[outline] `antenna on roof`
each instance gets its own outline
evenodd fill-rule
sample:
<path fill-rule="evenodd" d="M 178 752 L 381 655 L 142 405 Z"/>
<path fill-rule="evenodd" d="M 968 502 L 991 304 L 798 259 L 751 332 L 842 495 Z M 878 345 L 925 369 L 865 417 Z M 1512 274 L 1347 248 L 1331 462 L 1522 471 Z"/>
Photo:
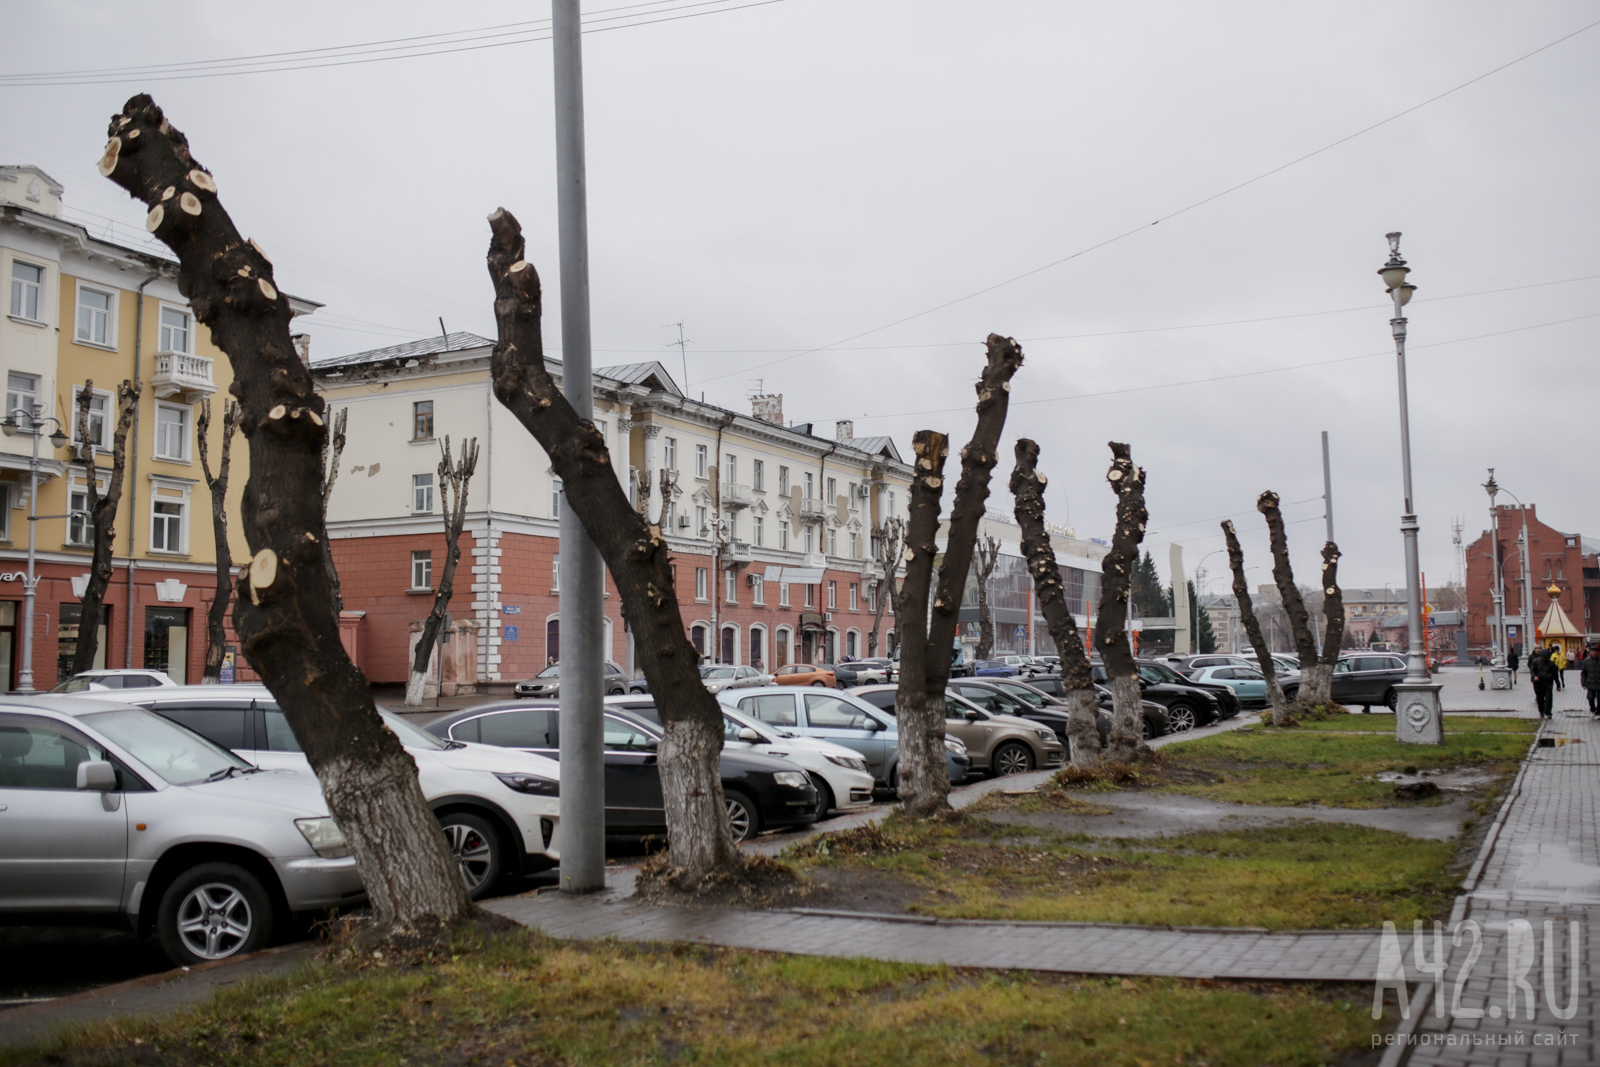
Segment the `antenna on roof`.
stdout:
<path fill-rule="evenodd" d="M 438 319 L 441 330 L 441 334 L 445 343 L 445 350 L 446 352 L 450 351 L 450 341 L 441 316 Z"/>
<path fill-rule="evenodd" d="M 678 340 L 667 343 L 667 347 L 675 346 L 679 347 L 683 370 L 683 389 L 686 395 L 688 394 L 689 384 L 686 355 L 686 346 L 689 342 L 684 335 L 684 322 L 680 321 L 673 324 L 664 324 L 663 328 L 674 326 L 678 329 Z"/>

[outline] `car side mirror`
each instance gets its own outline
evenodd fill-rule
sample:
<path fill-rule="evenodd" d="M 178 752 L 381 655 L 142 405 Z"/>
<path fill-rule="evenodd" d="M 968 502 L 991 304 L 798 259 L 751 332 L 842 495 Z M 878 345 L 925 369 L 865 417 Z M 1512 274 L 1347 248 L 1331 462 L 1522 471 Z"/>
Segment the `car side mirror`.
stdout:
<path fill-rule="evenodd" d="M 761 739 L 759 734 L 753 728 L 747 727 L 742 727 L 738 732 L 736 736 L 740 741 L 752 743 L 759 743 Z"/>
<path fill-rule="evenodd" d="M 974 721 L 980 719 L 982 713 L 976 709 L 964 709 L 964 718 L 969 721 Z"/>
<path fill-rule="evenodd" d="M 886 725 L 877 719 L 869 717 L 866 721 L 868 729 L 873 732 L 880 732 L 887 729 Z"/>
<path fill-rule="evenodd" d="M 117 787 L 115 770 L 109 761 L 100 760 L 80 762 L 77 767 L 77 789 L 104 793 L 114 791 Z"/>

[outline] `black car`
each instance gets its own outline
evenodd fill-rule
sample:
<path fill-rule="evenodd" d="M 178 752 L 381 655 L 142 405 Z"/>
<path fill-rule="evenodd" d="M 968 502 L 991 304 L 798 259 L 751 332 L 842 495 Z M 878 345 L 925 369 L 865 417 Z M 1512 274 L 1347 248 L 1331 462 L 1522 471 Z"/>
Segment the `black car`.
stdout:
<path fill-rule="evenodd" d="M 1332 699 L 1341 704 L 1360 705 L 1368 712 L 1373 705 L 1383 705 L 1393 710 L 1397 703 L 1394 685 L 1404 680 L 1407 670 L 1405 657 L 1393 653 L 1355 653 L 1341 655 L 1332 672 L 1331 693 Z"/>
<path fill-rule="evenodd" d="M 604 728 L 606 831 L 609 836 L 630 837 L 665 834 L 666 826 L 657 750 L 662 734 L 660 727 L 625 710 L 606 710 Z M 735 840 L 743 841 L 767 830 L 808 826 L 818 818 L 818 794 L 808 775 L 789 761 L 748 752 L 724 752 L 721 757 L 722 785 Z M 512 747 L 559 760 L 559 715 L 556 706 L 504 702 L 477 706 L 431 721 L 424 729 L 443 739 Z"/>
<path fill-rule="evenodd" d="M 1146 662 L 1136 663 L 1143 698 L 1166 707 L 1173 732 L 1182 732 L 1215 723 L 1226 715 L 1220 698 L 1191 683 L 1180 675 Z M 1097 684 L 1110 686 L 1109 677 L 1101 661 L 1092 661 L 1091 674 Z M 1235 697 L 1232 714 L 1237 714 L 1238 703 Z"/>
<path fill-rule="evenodd" d="M 1009 679 L 985 679 L 1010 691 L 1022 688 L 1063 706 L 1067 691 L 1059 672 L 1031 677 L 1024 683 Z M 1144 730 L 1146 739 L 1165 735 L 1175 731 L 1165 707 L 1156 701 L 1148 699 L 1142 701 L 1145 723 Z M 1099 693 L 1099 704 L 1102 709 L 1110 709 L 1111 703 L 1108 690 L 1097 684 L 1096 688 Z M 1109 717 L 1102 722 L 1101 728 L 1102 740 L 1107 735 L 1109 728 Z M 1096 682 L 1102 680 L 1101 676 L 1095 675 Z"/>
<path fill-rule="evenodd" d="M 1210 721 L 1224 720 L 1235 717 L 1242 707 L 1236 690 L 1226 684 L 1192 681 L 1163 660 L 1140 658 L 1137 663 L 1146 697 L 1157 701 L 1168 707 L 1171 715 L 1175 701 L 1201 706 L 1208 698 L 1215 704 Z M 1197 717 L 1195 726 L 1206 724 Z"/>

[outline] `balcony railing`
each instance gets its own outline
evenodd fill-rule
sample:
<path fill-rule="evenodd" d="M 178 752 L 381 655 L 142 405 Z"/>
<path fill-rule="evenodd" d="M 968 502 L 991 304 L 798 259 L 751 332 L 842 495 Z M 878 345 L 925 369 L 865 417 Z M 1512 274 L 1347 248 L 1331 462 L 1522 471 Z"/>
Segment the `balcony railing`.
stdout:
<path fill-rule="evenodd" d="M 800 507 L 800 516 L 803 522 L 821 522 L 825 516 L 824 502 L 819 498 L 803 498 Z"/>
<path fill-rule="evenodd" d="M 826 568 L 827 564 L 827 559 L 826 555 L 822 553 L 813 552 L 802 554 L 802 559 L 801 566 L 807 568 Z"/>
<path fill-rule="evenodd" d="M 724 551 L 724 558 L 730 562 L 749 562 L 752 558 L 752 546 L 747 542 L 736 540 L 728 542 Z"/>
<path fill-rule="evenodd" d="M 752 502 L 751 489 L 749 485 L 729 482 L 723 482 L 721 486 L 721 502 L 724 507 L 737 509 L 749 507 Z"/>
<path fill-rule="evenodd" d="M 162 400 L 180 395 L 185 403 L 194 403 L 218 391 L 213 379 L 213 362 L 211 358 L 176 352 L 158 352 L 155 357 L 156 363 L 151 382 L 156 396 Z"/>

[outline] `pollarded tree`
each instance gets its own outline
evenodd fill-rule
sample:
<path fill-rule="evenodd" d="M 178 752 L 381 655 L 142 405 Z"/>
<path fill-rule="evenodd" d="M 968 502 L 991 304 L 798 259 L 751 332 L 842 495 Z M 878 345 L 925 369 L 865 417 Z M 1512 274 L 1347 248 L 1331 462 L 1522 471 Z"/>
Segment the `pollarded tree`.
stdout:
<path fill-rule="evenodd" d="M 1278 494 L 1269 490 L 1258 496 L 1257 507 L 1267 521 L 1273 562 L 1273 575 L 1278 588 L 1281 602 L 1303 671 L 1318 666 L 1318 649 L 1302 594 L 1295 582 L 1288 550 L 1285 528 L 1280 508 Z M 1297 702 L 1304 704 L 1309 694 L 1302 688 Z"/>
<path fill-rule="evenodd" d="M 896 701 L 900 743 L 899 792 L 903 810 L 921 818 L 948 810 L 949 784 L 944 745 L 945 696 L 958 617 L 1007 412 L 1011 381 L 1024 359 L 1016 341 L 991 333 L 987 339 L 987 362 L 977 384 L 977 424 L 961 455 L 961 474 L 956 487 L 946 534 L 946 544 L 934 587 L 937 532 L 948 440 L 945 434 L 922 430 L 913 437 L 914 464 L 906 540 L 906 572 L 897 606 L 897 627 L 901 640 L 901 668 Z"/>
<path fill-rule="evenodd" d="M 1280 726 L 1292 724 L 1292 716 L 1280 684 L 1277 680 L 1275 666 L 1254 610 L 1245 572 L 1243 553 L 1231 520 L 1224 520 L 1222 524 L 1232 575 L 1232 583 L 1240 620 L 1255 651 L 1259 667 L 1266 681 L 1273 722 Z"/>
<path fill-rule="evenodd" d="M 342 453 L 346 444 L 346 431 L 348 407 L 340 409 L 333 415 L 330 432 L 324 440 L 319 465 L 323 478 L 320 492 L 322 521 L 325 527 L 331 497 L 339 472 Z M 324 565 L 326 570 L 336 617 L 343 611 L 342 586 L 335 564 L 330 540 L 324 543 Z"/>
<path fill-rule="evenodd" d="M 180 290 L 234 368 L 232 392 L 240 404 L 239 428 L 249 445 L 250 471 L 239 512 L 252 559 L 237 587 L 234 618 L 243 653 L 275 696 L 322 787 L 330 813 L 351 848 L 379 928 L 397 934 L 431 933 L 474 913 L 461 872 L 418 785 L 415 762 L 378 715 L 368 683 L 343 650 L 325 559 L 321 457 L 327 434 L 324 402 L 290 337 L 291 304 L 273 283 L 273 268 L 258 246 L 242 237 L 218 198 L 216 182 L 148 95 L 135 95 L 112 120 L 99 171 L 148 205 L 147 229 L 177 253 Z"/>
<path fill-rule="evenodd" d="M 133 383 L 125 380 L 117 388 L 117 420 L 112 431 L 112 462 L 105 494 L 100 494 L 98 487 L 99 469 L 95 454 L 99 433 L 91 433 L 91 405 L 93 397 L 93 382 L 90 378 L 78 396 L 77 431 L 81 458 L 84 464 L 88 519 L 92 530 L 93 545 L 90 578 L 81 600 L 79 628 L 72 673 L 76 674 L 93 669 L 98 648 L 99 629 L 104 613 L 104 596 L 112 577 L 112 560 L 116 516 L 122 492 L 126 462 L 126 441 L 131 420 L 138 401 L 139 391 Z"/>
<path fill-rule="evenodd" d="M 886 608 L 893 608 L 898 617 L 898 574 L 901 562 L 901 546 L 904 539 L 905 525 L 902 519 L 894 517 L 874 530 L 874 557 L 880 571 L 873 606 L 874 616 L 873 625 L 868 637 L 868 656 L 877 656 L 881 625 Z"/>
<path fill-rule="evenodd" d="M 1101 761 L 1101 745 L 1098 730 L 1098 707 L 1091 674 L 1091 667 L 1065 595 L 1065 589 L 1044 519 L 1045 509 L 1043 494 L 1047 478 L 1037 471 L 1038 445 L 1029 439 L 1020 439 L 1015 446 L 1015 466 L 1008 485 L 1014 498 L 1014 513 L 1022 533 L 1022 548 L 1045 622 L 1060 658 L 1060 671 L 1068 708 L 1069 757 L 1074 766 L 1085 769 L 1097 768 Z"/>
<path fill-rule="evenodd" d="M 208 644 L 202 679 L 203 685 L 220 683 L 226 643 L 226 619 L 232 599 L 233 565 L 228 535 L 227 497 L 231 463 L 231 442 L 238 425 L 240 410 L 237 402 L 229 400 L 225 406 L 221 429 L 221 449 L 218 469 L 214 475 L 210 465 L 208 440 L 211 416 L 211 401 L 207 398 L 202 401 L 200 416 L 197 421 L 197 442 L 203 476 L 210 492 L 215 552 L 216 591 L 207 619 Z"/>
<path fill-rule="evenodd" d="M 994 630 L 988 585 L 999 559 L 999 543 L 993 536 L 985 536 L 976 541 L 973 568 L 973 574 L 975 579 L 980 636 L 976 651 L 976 659 L 989 659 L 994 646 Z"/>
<path fill-rule="evenodd" d="M 1124 443 L 1110 442 L 1113 460 L 1106 477 L 1117 497 L 1116 524 L 1110 550 L 1102 561 L 1102 586 L 1093 640 L 1105 667 L 1113 697 L 1113 721 L 1105 756 L 1118 763 L 1135 758 L 1143 747 L 1143 703 L 1139 676 L 1126 629 L 1131 579 L 1138 560 L 1138 548 L 1145 531 L 1148 515 L 1144 500 L 1145 471 L 1132 463 L 1130 447 Z"/>
<path fill-rule="evenodd" d="M 453 579 L 460 557 L 459 540 L 464 527 L 469 483 L 474 473 L 479 454 L 476 437 L 463 441 L 460 459 L 452 456 L 447 434 L 441 446 L 442 455 L 437 470 L 440 505 L 443 516 L 446 547 L 433 605 L 423 624 L 414 652 L 405 701 L 406 706 L 421 707 L 430 660 L 453 593 Z"/>
<path fill-rule="evenodd" d="M 1308 708 L 1332 704 L 1331 681 L 1344 640 L 1345 614 L 1342 602 L 1342 592 L 1337 579 L 1338 562 L 1341 554 L 1336 543 L 1327 541 L 1322 550 L 1322 600 L 1325 623 L 1324 638 L 1320 658 L 1312 669 L 1304 672 L 1300 696 L 1301 702 Z"/>
<path fill-rule="evenodd" d="M 543 448 L 564 488 L 566 500 L 596 546 L 612 576 L 646 678 L 661 715 L 664 735 L 658 752 L 669 847 L 666 881 L 691 889 L 742 871 L 743 864 L 726 815 L 720 773 L 724 723 L 717 702 L 701 682 L 696 654 L 679 611 L 669 547 L 660 527 L 639 516 L 618 480 L 605 440 L 591 420 L 581 419 L 551 379 L 545 365 L 541 330 L 542 296 L 538 273 L 525 258 L 525 244 L 519 222 L 502 208 L 489 217 L 491 233 L 487 262 L 496 297 L 494 305 L 499 337 L 492 356 L 493 387 L 498 398 Z"/>

